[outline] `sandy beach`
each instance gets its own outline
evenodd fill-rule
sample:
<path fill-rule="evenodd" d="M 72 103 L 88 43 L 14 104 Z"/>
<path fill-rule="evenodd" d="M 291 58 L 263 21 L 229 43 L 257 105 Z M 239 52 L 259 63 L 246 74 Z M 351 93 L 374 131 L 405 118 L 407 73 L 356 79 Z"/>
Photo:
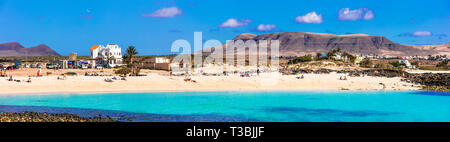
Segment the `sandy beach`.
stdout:
<path fill-rule="evenodd" d="M 118 79 L 111 82 L 105 82 L 104 79 L 112 78 L 115 76 L 84 76 L 84 72 L 101 72 L 97 70 L 71 70 L 78 71 L 78 76 L 67 76 L 66 80 L 57 80 L 57 73 L 52 73 L 51 75 L 39 77 L 27 77 L 35 71 L 30 69 L 9 73 L 13 74 L 13 78 L 17 80 L 21 80 L 21 82 L 7 81 L 7 77 L 0 78 L 0 95 L 16 94 L 14 95 L 39 94 L 43 94 L 94 93 L 119 92 L 145 92 L 168 91 L 291 91 L 314 90 L 417 90 L 421 86 L 414 84 L 401 82 L 399 77 L 392 78 L 367 76 L 363 77 L 350 77 L 346 80 L 340 80 L 339 78 L 346 75 L 337 73 L 323 74 L 304 74 L 304 79 L 297 79 L 297 75 L 280 75 L 278 79 L 268 78 L 272 75 L 267 74 L 253 75 L 250 77 L 242 77 L 237 74 L 226 76 L 190 76 L 196 82 L 188 82 L 184 81 L 185 77 L 181 76 L 169 76 L 167 72 L 159 71 L 144 71 L 148 76 L 131 77 L 127 77 L 126 81 Z M 112 70 L 103 70 L 102 73 L 108 75 L 113 75 Z M 31 78 L 31 84 L 25 81 Z M 53 70 L 43 70 L 44 73 Z M 67 70 L 61 71 L 57 72 L 67 72 Z M 116 74 L 115 78 L 120 78 Z"/>

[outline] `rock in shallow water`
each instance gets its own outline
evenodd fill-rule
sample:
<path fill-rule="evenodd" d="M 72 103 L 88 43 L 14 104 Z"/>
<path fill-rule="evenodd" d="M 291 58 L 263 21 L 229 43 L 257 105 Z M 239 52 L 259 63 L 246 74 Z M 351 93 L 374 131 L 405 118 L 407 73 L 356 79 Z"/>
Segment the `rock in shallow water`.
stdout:
<path fill-rule="evenodd" d="M 75 114 L 64 113 L 62 114 L 52 114 L 33 112 L 19 112 L 21 113 L 13 112 L 3 112 L 1 113 L 0 114 L 0 122 L 118 122 L 118 120 L 114 120 L 110 118 L 94 117 L 82 117 Z"/>

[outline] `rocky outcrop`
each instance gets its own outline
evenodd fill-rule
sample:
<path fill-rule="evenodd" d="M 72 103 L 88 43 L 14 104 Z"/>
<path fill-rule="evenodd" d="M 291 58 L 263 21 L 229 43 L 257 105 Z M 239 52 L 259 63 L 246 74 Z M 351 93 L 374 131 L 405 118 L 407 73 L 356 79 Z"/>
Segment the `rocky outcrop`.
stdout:
<path fill-rule="evenodd" d="M 291 75 L 299 73 L 308 73 L 323 74 L 327 74 L 333 72 L 346 74 L 349 76 L 353 76 L 357 77 L 364 76 L 387 77 L 389 78 L 394 77 L 404 77 L 405 81 L 422 85 L 424 90 L 448 91 L 450 91 L 450 73 L 418 73 L 414 74 L 399 70 L 385 69 L 374 69 L 352 70 L 341 70 L 321 69 L 317 69 L 313 70 L 297 68 L 284 68 L 279 71 L 284 74 L 291 74 Z"/>
<path fill-rule="evenodd" d="M 285 68 L 280 71 L 281 73 L 288 74 L 307 73 L 323 74 L 327 74 L 333 72 L 347 74 L 350 76 L 367 76 L 386 77 L 400 77 L 404 75 L 406 76 L 407 74 L 407 72 L 397 70 L 387 69 L 374 69 L 354 70 L 334 70 L 322 68 L 318 69 L 311 70 L 307 69 L 303 69 L 299 68 L 298 69 L 290 68 L 289 69 Z"/>
<path fill-rule="evenodd" d="M 115 120 L 109 117 L 102 117 L 101 115 L 94 117 L 82 117 L 75 114 L 64 113 L 62 114 L 52 114 L 33 112 L 23 112 L 19 113 L 13 112 L 3 112 L 1 113 L 0 114 L 0 122 L 116 122 L 119 120 Z"/>
<path fill-rule="evenodd" d="M 424 85 L 431 86 L 450 86 L 450 73 L 424 73 L 422 74 L 408 74 L 408 78 L 411 79 L 412 82 Z"/>

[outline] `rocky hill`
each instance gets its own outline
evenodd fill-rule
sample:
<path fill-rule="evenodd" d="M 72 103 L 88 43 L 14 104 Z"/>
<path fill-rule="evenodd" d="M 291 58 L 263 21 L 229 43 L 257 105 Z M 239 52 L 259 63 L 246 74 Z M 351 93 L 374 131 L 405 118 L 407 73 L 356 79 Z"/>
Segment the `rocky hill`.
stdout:
<path fill-rule="evenodd" d="M 10 43 L 6 43 L 0 44 L 0 56 L 60 56 L 60 54 L 59 54 L 52 49 L 47 46 L 48 45 L 43 44 L 36 46 L 28 48 L 23 47 L 22 45 L 16 42 L 8 42 Z"/>
<path fill-rule="evenodd" d="M 423 50 L 432 50 L 438 52 L 439 55 L 445 55 L 450 56 L 450 42 L 448 43 L 436 45 L 429 45 L 417 46 L 415 47 Z"/>
<path fill-rule="evenodd" d="M 241 34 L 234 38 L 234 40 L 256 40 L 254 41 L 263 40 L 279 40 L 280 42 L 279 52 L 281 56 L 298 56 L 308 54 L 314 54 L 318 52 L 325 53 L 333 49 L 339 48 L 344 51 L 354 54 L 372 55 L 373 54 L 383 55 L 402 56 L 425 55 L 432 55 L 441 53 L 430 48 L 426 48 L 395 43 L 382 36 L 371 36 L 363 34 L 339 35 L 317 33 L 295 32 L 283 32 L 281 33 L 270 33 L 259 35 L 248 33 Z M 225 46 L 214 47 L 214 49 L 222 48 Z"/>

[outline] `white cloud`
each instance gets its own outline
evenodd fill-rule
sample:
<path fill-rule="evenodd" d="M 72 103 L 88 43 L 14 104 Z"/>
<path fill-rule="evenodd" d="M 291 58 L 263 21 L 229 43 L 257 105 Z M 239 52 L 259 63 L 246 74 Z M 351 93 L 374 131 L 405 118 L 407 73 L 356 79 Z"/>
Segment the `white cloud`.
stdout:
<path fill-rule="evenodd" d="M 231 18 L 229 19 L 218 26 L 219 27 L 228 27 L 233 28 L 242 26 L 246 26 L 252 21 L 248 19 L 243 19 L 240 21 L 239 21 L 235 18 Z"/>
<path fill-rule="evenodd" d="M 149 17 L 166 18 L 170 18 L 180 15 L 182 15 L 182 10 L 177 7 L 172 7 L 168 8 L 163 8 L 156 11 L 150 14 L 145 14 L 141 15 L 144 17 Z"/>
<path fill-rule="evenodd" d="M 256 30 L 259 31 L 271 31 L 276 29 L 276 25 L 270 24 L 259 24 Z"/>
<path fill-rule="evenodd" d="M 434 36 L 440 38 L 448 36 L 445 34 L 438 34 L 436 35 L 432 33 L 429 31 L 424 30 L 422 31 L 417 31 L 410 33 L 406 33 L 400 34 L 397 36 L 402 37 L 427 37 Z"/>
<path fill-rule="evenodd" d="M 314 11 L 311 12 L 306 14 L 307 15 L 301 16 L 297 16 L 295 20 L 296 22 L 301 23 L 314 23 L 318 24 L 322 23 L 323 19 L 322 21 L 322 16 L 321 14 L 317 15 L 318 14 Z"/>
<path fill-rule="evenodd" d="M 415 33 L 414 31 L 412 35 L 415 36 L 430 36 L 433 34 L 431 32 L 427 31 L 415 31 Z"/>
<path fill-rule="evenodd" d="M 353 10 L 351 10 L 348 8 L 343 8 L 338 11 L 338 19 L 341 20 L 358 20 L 364 18 L 364 20 L 368 20 L 373 19 L 375 15 L 374 15 L 373 11 L 366 8 L 361 8 Z"/>
<path fill-rule="evenodd" d="M 374 14 L 372 10 L 368 10 L 365 14 L 364 16 L 364 20 L 370 20 L 374 18 Z"/>

